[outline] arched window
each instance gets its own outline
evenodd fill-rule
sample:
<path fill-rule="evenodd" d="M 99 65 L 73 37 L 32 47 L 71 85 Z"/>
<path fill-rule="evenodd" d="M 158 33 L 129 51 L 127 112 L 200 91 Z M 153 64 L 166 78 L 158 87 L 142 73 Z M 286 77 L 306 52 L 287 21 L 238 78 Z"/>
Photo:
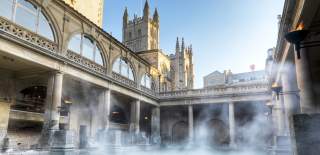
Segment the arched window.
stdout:
<path fill-rule="evenodd" d="M 147 88 L 151 89 L 152 79 L 150 75 L 146 73 L 147 74 L 144 74 L 141 80 L 141 85 Z"/>
<path fill-rule="evenodd" d="M 68 47 L 68 49 L 76 53 L 80 54 L 80 55 L 93 61 L 98 64 L 103 65 L 103 59 L 102 54 L 99 48 L 98 47 L 97 42 L 89 37 L 89 36 L 82 34 L 76 34 L 78 35 L 74 35 L 69 42 Z"/>
<path fill-rule="evenodd" d="M 113 66 L 113 72 L 119 73 L 121 75 L 129 79 L 134 81 L 134 79 L 133 70 L 131 66 L 127 61 L 122 58 L 117 58 L 114 63 Z"/>
<path fill-rule="evenodd" d="M 54 37 L 50 21 L 48 19 L 43 13 L 40 7 L 32 3 L 27 0 L 0 0 L 0 16 L 2 16 L 13 21 L 14 22 L 28 29 L 53 41 L 54 41 Z"/>
<path fill-rule="evenodd" d="M 169 73 L 167 65 L 163 63 L 162 65 L 161 63 L 161 73 L 164 77 L 168 77 L 169 75 Z"/>

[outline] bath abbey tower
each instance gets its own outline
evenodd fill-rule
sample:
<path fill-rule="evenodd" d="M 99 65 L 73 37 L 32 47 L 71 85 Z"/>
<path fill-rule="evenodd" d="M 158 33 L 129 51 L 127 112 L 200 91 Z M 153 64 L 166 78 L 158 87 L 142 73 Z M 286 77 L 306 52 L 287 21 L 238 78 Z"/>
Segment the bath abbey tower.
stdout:
<path fill-rule="evenodd" d="M 194 74 L 192 58 L 192 45 L 185 47 L 184 39 L 182 37 L 181 47 L 178 38 L 177 38 L 175 54 L 167 55 L 160 48 L 159 36 L 160 34 L 160 19 L 157 8 L 155 10 L 151 19 L 150 16 L 150 10 L 148 2 L 146 0 L 143 11 L 143 16 L 139 17 L 135 14 L 133 19 L 129 21 L 129 13 L 126 7 L 123 16 L 123 29 L 122 40 L 125 45 L 140 56 L 149 62 L 156 69 L 161 73 L 160 77 L 161 81 L 160 88 L 159 90 L 163 92 L 173 90 L 192 89 L 194 81 Z"/>

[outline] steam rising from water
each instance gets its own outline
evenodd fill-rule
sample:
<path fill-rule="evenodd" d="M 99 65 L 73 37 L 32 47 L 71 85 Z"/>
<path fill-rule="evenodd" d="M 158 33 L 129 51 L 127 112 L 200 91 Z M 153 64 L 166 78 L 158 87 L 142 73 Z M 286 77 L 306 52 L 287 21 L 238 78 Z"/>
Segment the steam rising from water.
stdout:
<path fill-rule="evenodd" d="M 103 144 L 99 146 L 99 150 L 90 153 L 93 155 L 111 154 L 124 155 L 175 155 L 179 154 L 190 155 L 259 155 L 270 154 L 267 149 L 271 144 L 272 136 L 272 127 L 271 116 L 265 104 L 264 104 L 260 103 L 249 103 L 254 106 L 246 106 L 247 109 L 254 112 L 253 118 L 249 120 L 244 121 L 241 125 L 237 125 L 236 130 L 237 139 L 237 143 L 235 147 L 231 147 L 227 144 L 214 146 L 210 141 L 210 133 L 215 132 L 219 137 L 221 133 L 220 129 L 217 133 L 214 128 L 208 128 L 206 122 L 212 118 L 212 111 L 215 108 L 205 108 L 205 110 L 201 112 L 201 116 L 202 122 L 196 124 L 194 141 L 192 142 L 176 145 L 168 146 L 164 148 L 160 147 L 150 146 L 125 146 L 116 148 L 106 147 Z M 217 120 L 222 120 L 228 116 L 228 111 L 222 108 L 219 114 L 216 114 Z M 223 131 L 228 133 L 230 131 Z"/>

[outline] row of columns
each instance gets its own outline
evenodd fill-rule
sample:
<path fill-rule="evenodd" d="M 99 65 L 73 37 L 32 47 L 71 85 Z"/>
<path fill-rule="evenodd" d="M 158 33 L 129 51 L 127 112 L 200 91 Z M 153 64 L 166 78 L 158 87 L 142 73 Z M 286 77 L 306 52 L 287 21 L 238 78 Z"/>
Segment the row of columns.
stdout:
<path fill-rule="evenodd" d="M 44 124 L 45 122 L 44 130 L 58 130 L 59 128 L 59 124 L 60 116 L 59 109 L 61 106 L 62 91 L 63 83 L 63 73 L 59 72 L 55 72 L 50 75 L 48 83 L 47 92 L 46 102 L 45 113 Z"/>
<path fill-rule="evenodd" d="M 131 115 L 130 119 L 131 117 L 130 124 L 130 132 L 136 134 L 138 134 L 140 131 L 140 124 L 139 126 L 140 118 L 140 110 L 141 108 L 140 103 L 141 105 L 140 100 L 138 100 L 134 101 L 131 105 Z"/>
<path fill-rule="evenodd" d="M 295 56 L 295 64 L 296 70 L 297 84 L 300 91 L 300 105 L 301 113 L 313 113 L 317 112 L 317 107 L 315 106 L 316 104 L 314 98 L 314 94 L 312 86 L 311 70 L 310 69 L 307 50 L 306 48 L 302 48 L 300 54 L 301 55 L 300 59 L 298 59 L 296 53 Z"/>
<path fill-rule="evenodd" d="M 235 111 L 234 102 L 230 102 L 229 104 L 228 102 L 229 116 L 229 129 L 230 141 L 230 145 L 231 147 L 235 147 L 236 146 L 235 137 L 236 135 L 235 130 L 236 126 L 235 117 Z M 193 143 L 194 137 L 194 122 L 193 111 L 193 107 L 192 105 L 188 105 L 188 124 L 189 134 L 189 138 Z"/>
<path fill-rule="evenodd" d="M 59 72 L 53 72 L 50 76 L 48 81 L 47 90 L 47 95 L 45 109 L 44 121 L 44 125 L 42 133 L 42 137 L 40 139 L 39 143 L 39 147 L 50 147 L 50 141 L 52 141 L 53 135 L 55 131 L 59 131 L 60 112 L 62 95 L 63 83 L 63 73 Z M 103 112 L 102 118 L 102 128 L 106 130 L 110 129 L 110 122 L 109 117 L 110 119 L 111 105 L 111 89 L 105 89 L 103 93 L 103 103 L 102 108 L 100 112 Z M 140 132 L 140 128 L 139 124 L 140 120 L 140 113 L 141 105 L 140 100 L 136 99 L 131 105 L 131 109 L 130 132 L 137 134 Z M 155 136 L 160 136 L 160 107 L 155 107 L 152 111 L 152 120 L 153 132 L 158 132 L 152 134 Z"/>
<path fill-rule="evenodd" d="M 317 112 L 317 108 L 315 104 L 315 98 L 312 86 L 311 72 L 309 64 L 308 56 L 306 48 L 302 48 L 300 54 L 300 59 L 298 59 L 296 54 L 294 54 L 294 62 L 289 60 L 284 64 L 281 70 L 281 79 L 282 93 L 275 102 L 273 109 L 274 114 L 276 118 L 274 122 L 275 122 L 277 130 L 277 135 L 286 135 L 289 131 L 289 126 L 290 118 L 293 114 L 304 113 L 313 113 Z"/>

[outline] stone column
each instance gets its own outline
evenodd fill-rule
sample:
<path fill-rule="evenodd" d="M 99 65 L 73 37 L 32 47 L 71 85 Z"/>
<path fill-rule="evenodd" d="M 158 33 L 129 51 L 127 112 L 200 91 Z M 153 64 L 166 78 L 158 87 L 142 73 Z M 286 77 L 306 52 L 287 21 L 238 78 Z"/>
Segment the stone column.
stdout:
<path fill-rule="evenodd" d="M 15 87 L 13 79 L 14 78 L 10 76 L 8 77 L 2 77 L 7 75 L 6 74 L 2 75 L 1 74 L 0 81 L 0 148 L 2 151 L 6 151 L 8 148 L 9 144 L 9 140 L 7 137 L 7 130 L 9 121 L 10 107 L 11 104 L 14 104 L 15 100 Z M 9 72 L 8 75 L 10 75 Z"/>
<path fill-rule="evenodd" d="M 278 99 L 277 97 L 274 102 L 275 102 L 275 103 L 272 110 L 273 115 L 274 119 L 274 123 L 276 127 L 276 134 L 277 136 L 281 136 L 284 135 L 285 127 L 285 115 L 282 101 L 282 97 L 280 95 Z"/>
<path fill-rule="evenodd" d="M 296 81 L 294 70 L 294 68 L 293 64 L 286 64 L 283 70 L 281 75 L 281 79 L 283 94 L 283 101 L 286 115 L 287 119 L 286 119 L 288 122 L 288 118 L 294 114 L 299 113 L 300 109 L 299 107 L 298 88 Z"/>
<path fill-rule="evenodd" d="M 60 113 L 59 111 L 61 107 L 62 90 L 63 84 L 63 74 L 60 72 L 55 72 L 50 78 L 48 83 L 47 92 L 47 103 L 45 103 L 49 106 L 46 109 L 46 115 L 48 115 L 47 119 L 45 121 L 48 125 L 48 129 L 51 130 L 58 130 L 59 128 Z"/>
<path fill-rule="evenodd" d="M 8 147 L 8 142 L 9 142 L 7 138 L 7 131 L 9 120 L 10 107 L 10 103 L 5 100 L 0 99 L 0 149 L 6 150 Z"/>
<path fill-rule="evenodd" d="M 103 119 L 104 125 L 103 125 L 106 130 L 108 130 L 110 126 L 110 118 L 111 102 L 111 94 L 110 96 L 111 91 L 112 90 L 109 89 L 105 90 L 104 95 L 104 113 L 103 117 L 104 115 Z"/>
<path fill-rule="evenodd" d="M 140 121 L 140 100 L 138 100 L 134 101 L 131 105 L 131 118 L 130 127 L 131 133 L 138 134 L 140 131 L 139 123 Z"/>
<path fill-rule="evenodd" d="M 296 70 L 297 80 L 298 86 L 300 90 L 300 104 L 301 112 L 304 113 L 314 113 L 317 111 L 316 105 L 314 98 L 313 90 L 312 85 L 311 73 L 309 63 L 307 49 L 305 48 L 301 48 L 300 50 L 301 58 L 299 59 L 297 59 L 297 55 L 295 53 L 295 58 Z"/>
<path fill-rule="evenodd" d="M 61 108 L 61 98 L 62 94 L 63 78 L 63 74 L 60 72 L 55 72 L 50 75 L 48 82 L 47 89 L 46 103 L 45 107 L 44 124 L 41 137 L 39 140 L 39 146 L 40 148 L 44 148 L 51 147 L 55 140 L 55 132 L 59 130 L 59 123 L 60 115 L 59 108 Z"/>
<path fill-rule="evenodd" d="M 236 126 L 235 121 L 235 117 L 234 102 L 230 102 L 229 105 L 229 126 L 230 142 L 230 146 L 233 147 L 234 147 L 236 143 L 235 142 L 235 128 Z"/>
<path fill-rule="evenodd" d="M 154 144 L 160 144 L 161 140 L 160 135 L 160 107 L 155 107 L 152 109 L 151 128 L 151 143 Z"/>
<path fill-rule="evenodd" d="M 192 105 L 188 105 L 188 121 L 189 133 L 189 137 L 191 141 L 193 141 L 194 135 L 194 127 L 193 112 L 193 107 Z"/>

